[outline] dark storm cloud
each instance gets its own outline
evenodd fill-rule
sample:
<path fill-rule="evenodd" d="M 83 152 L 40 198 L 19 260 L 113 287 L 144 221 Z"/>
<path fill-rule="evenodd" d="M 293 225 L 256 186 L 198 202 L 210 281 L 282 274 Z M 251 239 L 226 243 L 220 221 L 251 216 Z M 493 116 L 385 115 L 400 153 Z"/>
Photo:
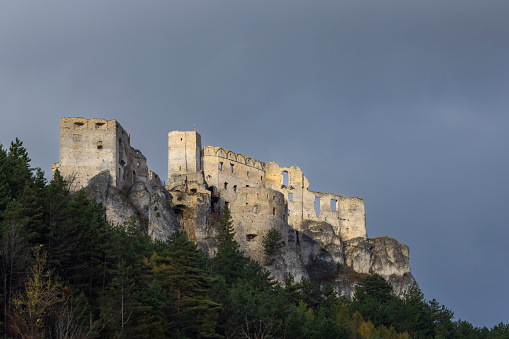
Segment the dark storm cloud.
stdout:
<path fill-rule="evenodd" d="M 509 252 L 503 241 L 509 236 L 505 205 L 509 201 L 507 171 L 509 86 L 508 1 L 466 1 L 323 1 L 311 3 L 304 1 L 250 2 L 228 1 L 154 1 L 18 2 L 3 6 L 0 16 L 0 102 L 1 108 L 0 143 L 7 144 L 18 135 L 25 143 L 35 164 L 49 173 L 51 162 L 58 161 L 58 118 L 65 116 L 101 117 L 118 120 L 131 134 L 131 143 L 148 157 L 149 166 L 164 178 L 166 171 L 166 134 L 172 130 L 190 130 L 195 122 L 205 144 L 226 147 L 261 160 L 300 166 L 310 181 L 312 189 L 365 198 L 369 236 L 388 235 L 410 246 L 412 270 L 427 298 L 436 298 L 456 312 L 456 316 L 482 326 L 509 321 L 509 296 L 504 293 Z"/>

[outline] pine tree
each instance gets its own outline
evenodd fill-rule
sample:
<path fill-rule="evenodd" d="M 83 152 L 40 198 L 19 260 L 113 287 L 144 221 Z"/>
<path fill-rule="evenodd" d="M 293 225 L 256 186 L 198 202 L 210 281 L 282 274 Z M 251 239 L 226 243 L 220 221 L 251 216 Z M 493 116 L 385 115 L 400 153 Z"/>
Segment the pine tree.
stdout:
<path fill-rule="evenodd" d="M 233 282 L 242 276 L 244 269 L 248 262 L 244 255 L 243 251 L 240 250 L 240 246 L 234 238 L 235 234 L 231 215 L 227 205 L 225 205 L 221 214 L 220 225 L 219 227 L 221 232 L 217 239 L 218 241 L 217 252 L 213 260 L 216 272 L 224 278 L 228 286 L 232 286 Z"/>
<path fill-rule="evenodd" d="M 189 337 L 219 337 L 215 332 L 216 323 L 220 305 L 212 301 L 208 295 L 214 280 L 199 266 L 200 258 L 203 254 L 197 249 L 197 245 L 187 239 L 183 233 L 177 232 L 170 237 L 167 248 L 160 256 L 155 253 L 152 258 L 155 275 L 158 279 L 170 298 L 172 308 L 172 312 L 169 322 L 171 331 L 178 331 Z"/>

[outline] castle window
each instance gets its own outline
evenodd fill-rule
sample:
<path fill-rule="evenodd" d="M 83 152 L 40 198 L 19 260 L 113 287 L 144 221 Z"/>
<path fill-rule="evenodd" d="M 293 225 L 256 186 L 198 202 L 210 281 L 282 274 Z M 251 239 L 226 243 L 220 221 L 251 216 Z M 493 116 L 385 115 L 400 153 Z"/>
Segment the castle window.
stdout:
<path fill-rule="evenodd" d="M 318 217 L 319 217 L 321 212 L 320 203 L 320 197 L 315 197 L 315 201 L 314 206 L 317 218 Z"/>
<path fill-rule="evenodd" d="M 221 170 L 222 172 L 223 166 L 223 162 L 219 162 L 219 170 Z"/>
<path fill-rule="evenodd" d="M 254 240 L 257 236 L 256 234 L 247 234 L 246 237 L 246 241 L 248 241 L 249 242 Z"/>
<path fill-rule="evenodd" d="M 84 124 L 84 123 L 79 122 L 75 122 L 74 125 L 76 128 L 82 128 Z"/>
<path fill-rule="evenodd" d="M 249 185 L 246 185 L 246 187 L 249 187 Z"/>
<path fill-rule="evenodd" d="M 247 178 L 249 178 L 250 174 L 248 170 L 247 173 Z"/>
<path fill-rule="evenodd" d="M 337 200 L 333 199 L 331 199 L 331 205 L 330 203 L 331 210 L 336 211 L 337 209 Z"/>
<path fill-rule="evenodd" d="M 237 185 L 234 185 L 233 188 L 233 190 L 236 194 L 237 190 Z"/>
<path fill-rule="evenodd" d="M 282 186 L 284 187 L 288 186 L 289 180 L 288 172 L 287 171 L 283 171 L 282 174 L 283 179 L 282 182 Z"/>
<path fill-rule="evenodd" d="M 102 141 L 98 141 L 97 144 L 97 149 L 102 149 L 103 146 Z"/>
<path fill-rule="evenodd" d="M 277 209 L 273 208 L 273 215 L 276 215 L 276 210 Z"/>
<path fill-rule="evenodd" d="M 234 165 L 232 164 L 230 164 L 230 171 L 232 174 L 234 170 L 232 169 L 234 169 Z"/>
<path fill-rule="evenodd" d="M 289 201 L 293 201 L 293 193 L 289 193 L 288 198 Z"/>
<path fill-rule="evenodd" d="M 140 162 L 137 162 L 137 167 L 140 167 Z"/>
<path fill-rule="evenodd" d="M 224 184 L 224 189 L 227 190 L 228 183 L 226 181 Z"/>
<path fill-rule="evenodd" d="M 288 208 L 287 213 L 289 217 L 290 215 L 290 210 Z"/>
<path fill-rule="evenodd" d="M 192 190 L 191 188 L 191 193 L 197 193 L 197 189 L 193 188 Z"/>
<path fill-rule="evenodd" d="M 102 128 L 104 124 L 105 123 L 96 123 L 95 126 L 97 128 Z"/>

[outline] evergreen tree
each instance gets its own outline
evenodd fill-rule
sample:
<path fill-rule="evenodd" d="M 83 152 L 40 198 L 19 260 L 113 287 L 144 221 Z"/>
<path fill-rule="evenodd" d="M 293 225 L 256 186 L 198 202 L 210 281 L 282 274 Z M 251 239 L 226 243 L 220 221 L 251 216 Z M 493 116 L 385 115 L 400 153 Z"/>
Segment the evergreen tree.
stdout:
<path fill-rule="evenodd" d="M 208 295 L 213 281 L 199 265 L 201 254 L 196 244 L 188 240 L 182 232 L 175 232 L 169 240 L 167 249 L 159 256 L 156 252 L 152 258 L 155 275 L 162 287 L 170 298 L 171 310 L 169 321 L 169 331 L 178 331 L 189 337 L 218 337 L 215 330 L 220 305 L 212 301 Z"/>
<path fill-rule="evenodd" d="M 231 215 L 227 205 L 225 205 L 222 211 L 220 222 L 220 234 L 217 239 L 218 243 L 218 249 L 213 261 L 216 272 L 224 278 L 229 287 L 236 281 L 236 280 L 242 276 L 245 267 L 247 263 L 247 259 L 244 257 L 244 253 L 240 250 L 240 246 L 234 238 L 235 234 L 232 221 Z"/>

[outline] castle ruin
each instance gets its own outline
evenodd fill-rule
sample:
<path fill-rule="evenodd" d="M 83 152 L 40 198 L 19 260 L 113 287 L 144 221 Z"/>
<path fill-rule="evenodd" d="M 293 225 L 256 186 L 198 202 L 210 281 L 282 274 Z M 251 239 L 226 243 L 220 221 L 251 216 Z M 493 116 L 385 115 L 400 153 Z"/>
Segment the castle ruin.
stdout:
<path fill-rule="evenodd" d="M 203 147 L 200 134 L 195 131 L 174 131 L 168 133 L 168 184 L 164 187 L 159 177 L 148 168 L 146 159 L 140 151 L 131 147 L 130 136 L 116 120 L 73 118 L 61 118 L 60 123 L 60 162 L 53 165 L 53 171 L 58 169 L 72 192 L 84 188 L 90 196 L 104 204 L 108 221 L 119 224 L 135 217 L 142 231 L 154 239 L 165 239 L 177 230 L 184 231 L 190 240 L 195 241 L 209 256 L 213 256 L 217 248 L 218 224 L 222 208 L 227 204 L 230 209 L 237 242 L 247 255 L 261 263 L 265 262 L 262 243 L 263 238 L 271 228 L 278 230 L 286 245 L 275 262 L 266 268 L 282 283 L 286 274 L 291 273 L 297 281 L 305 277 L 315 282 L 332 281 L 339 294 L 351 299 L 359 274 L 380 273 L 393 284 L 397 294 L 402 294 L 407 287 L 417 285 L 410 272 L 408 247 L 390 238 L 367 239 L 363 199 L 310 190 L 308 180 L 298 166 L 283 167 L 274 162 L 262 162 L 245 155 L 219 147 L 207 146 Z"/>

